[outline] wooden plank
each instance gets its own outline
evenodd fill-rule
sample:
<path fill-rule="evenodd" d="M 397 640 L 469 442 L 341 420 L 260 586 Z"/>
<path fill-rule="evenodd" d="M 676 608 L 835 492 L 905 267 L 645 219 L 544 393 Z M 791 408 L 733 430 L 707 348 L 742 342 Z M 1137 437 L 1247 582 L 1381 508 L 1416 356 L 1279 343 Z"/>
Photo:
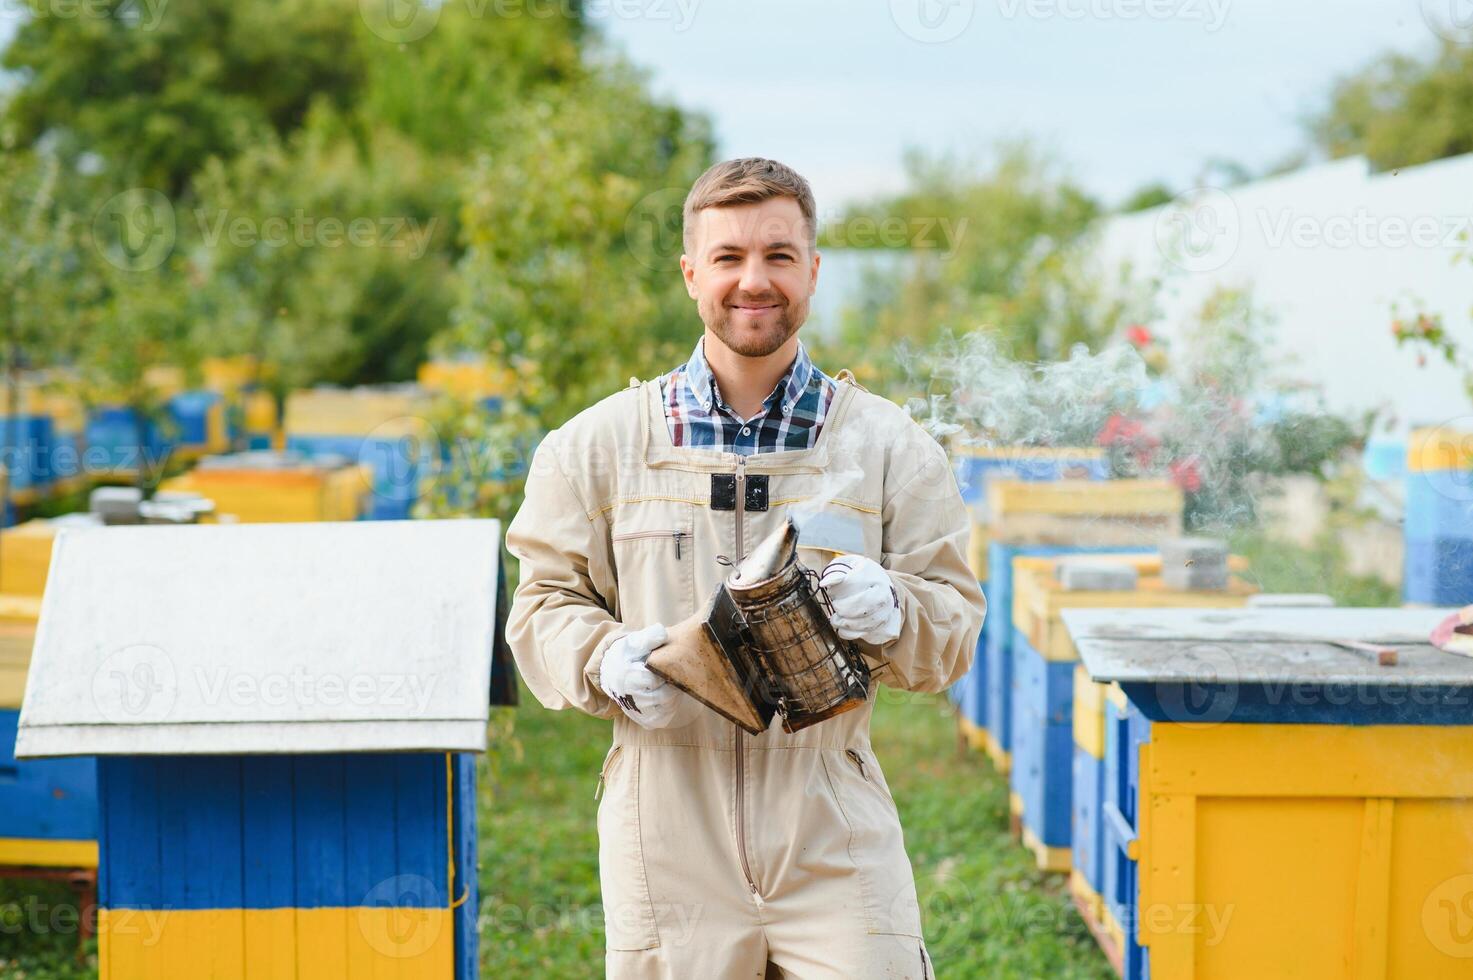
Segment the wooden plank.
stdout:
<path fill-rule="evenodd" d="M 1394 799 L 1366 798 L 1359 854 L 1351 948 L 1351 980 L 1386 980 L 1389 931 L 1390 874 Z"/>
<path fill-rule="evenodd" d="M 1213 796 L 1275 796 L 1364 797 L 1458 799 L 1473 797 L 1473 728 L 1413 725 L 1376 726 L 1237 724 L 1206 725 L 1154 723 L 1151 730 L 1151 783 L 1156 792 Z M 1438 760 L 1436 765 L 1416 764 L 1416 760 Z"/>

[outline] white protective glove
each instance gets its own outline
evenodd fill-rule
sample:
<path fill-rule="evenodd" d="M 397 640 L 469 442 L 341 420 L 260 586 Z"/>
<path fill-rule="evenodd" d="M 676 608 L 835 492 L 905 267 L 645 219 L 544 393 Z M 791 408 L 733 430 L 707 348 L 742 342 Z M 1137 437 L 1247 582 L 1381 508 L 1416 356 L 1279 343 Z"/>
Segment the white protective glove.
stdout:
<path fill-rule="evenodd" d="M 600 685 L 603 691 L 620 706 L 628 717 L 646 729 L 661 729 L 676 724 L 688 724 L 694 717 L 697 701 L 651 671 L 645 662 L 652 651 L 667 642 L 667 631 L 663 625 L 657 623 L 616 639 L 606 650 L 600 670 Z"/>
<path fill-rule="evenodd" d="M 847 640 L 858 640 L 877 646 L 891 642 L 899 636 L 902 622 L 898 593 L 886 570 L 876 562 L 862 555 L 846 554 L 835 558 L 826 565 L 820 576 L 820 584 L 828 594 L 833 608 L 830 621 L 840 637 Z"/>

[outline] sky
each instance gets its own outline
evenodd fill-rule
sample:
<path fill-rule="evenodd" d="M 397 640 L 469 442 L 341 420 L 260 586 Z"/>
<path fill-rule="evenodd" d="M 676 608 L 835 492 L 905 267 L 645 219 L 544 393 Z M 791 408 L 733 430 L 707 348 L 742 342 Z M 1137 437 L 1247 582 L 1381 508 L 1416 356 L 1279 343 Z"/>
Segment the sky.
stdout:
<path fill-rule="evenodd" d="M 1178 191 L 1192 185 L 1206 159 L 1222 156 L 1261 170 L 1303 147 L 1301 118 L 1322 104 L 1333 80 L 1389 49 L 1429 54 L 1437 41 L 1432 24 L 1459 18 L 1473 44 L 1473 0 L 581 0 L 614 46 L 649 73 L 654 93 L 712 118 L 722 157 L 756 155 L 779 158 L 810 178 L 824 218 L 853 201 L 904 187 L 903 154 L 908 147 L 982 157 L 1000 140 L 1029 137 L 1054 154 L 1076 181 L 1111 205 L 1157 179 Z M 0 45 L 7 41 L 22 5 L 17 0 L 0 0 Z M 569 0 L 494 0 L 550 11 Z M 493 0 L 440 0 L 445 3 L 489 3 Z"/>
<path fill-rule="evenodd" d="M 1322 104 L 1334 79 L 1390 49 L 1426 54 L 1435 50 L 1434 24 L 1458 15 L 1473 23 L 1473 0 L 583 0 L 612 43 L 650 72 L 654 93 L 712 117 L 722 157 L 758 155 L 779 159 L 803 173 L 814 187 L 821 211 L 904 187 L 903 154 L 907 147 L 983 157 L 1001 139 L 1031 137 L 1058 157 L 1076 181 L 1111 205 L 1149 181 L 1160 180 L 1177 191 L 1189 187 L 1206 159 L 1225 156 L 1261 170 L 1303 147 L 1302 117 Z"/>

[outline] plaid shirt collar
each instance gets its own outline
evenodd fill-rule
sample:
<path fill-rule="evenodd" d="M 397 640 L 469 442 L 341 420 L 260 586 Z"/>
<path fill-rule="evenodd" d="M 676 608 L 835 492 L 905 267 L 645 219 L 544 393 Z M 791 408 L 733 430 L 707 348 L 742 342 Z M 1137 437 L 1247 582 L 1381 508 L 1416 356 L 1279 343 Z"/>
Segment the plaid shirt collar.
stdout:
<path fill-rule="evenodd" d="M 740 420 L 736 412 L 721 399 L 718 384 L 705 357 L 703 336 L 697 343 L 690 358 L 686 363 L 684 373 L 691 392 L 704 410 L 709 413 L 717 406 L 724 413 Z M 784 381 L 779 382 L 765 400 L 759 416 L 767 414 L 772 410 L 775 398 L 781 393 L 783 409 L 790 413 L 814 376 L 815 367 L 800 339 L 795 359 Z"/>

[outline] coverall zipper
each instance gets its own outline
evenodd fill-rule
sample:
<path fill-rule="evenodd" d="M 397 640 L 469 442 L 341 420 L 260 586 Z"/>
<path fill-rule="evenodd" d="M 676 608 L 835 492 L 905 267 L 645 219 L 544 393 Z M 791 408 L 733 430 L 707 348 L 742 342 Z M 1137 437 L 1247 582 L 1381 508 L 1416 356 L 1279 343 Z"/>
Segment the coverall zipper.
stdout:
<path fill-rule="evenodd" d="M 737 845 L 740 861 L 744 876 L 754 896 L 758 896 L 758 890 L 751 872 L 746 849 L 744 814 L 744 749 L 742 728 L 734 724 L 735 752 L 736 812 L 735 816 Z M 744 556 L 745 463 L 745 456 L 738 456 L 737 462 L 735 503 L 736 559 L 738 564 Z"/>
<path fill-rule="evenodd" d="M 674 541 L 677 561 L 681 558 L 681 538 L 688 533 L 681 530 L 646 530 L 642 531 L 622 532 L 613 535 L 611 541 L 618 541 L 642 538 L 661 537 L 671 537 Z"/>

